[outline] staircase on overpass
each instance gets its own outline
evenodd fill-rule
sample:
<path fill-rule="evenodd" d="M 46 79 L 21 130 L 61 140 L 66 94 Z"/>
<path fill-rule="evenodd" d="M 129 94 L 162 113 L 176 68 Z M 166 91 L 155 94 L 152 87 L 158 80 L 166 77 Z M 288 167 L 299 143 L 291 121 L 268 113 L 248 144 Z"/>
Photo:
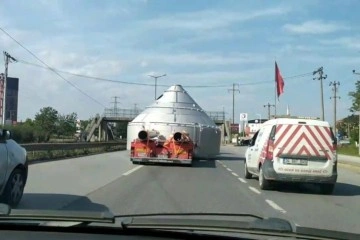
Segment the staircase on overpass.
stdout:
<path fill-rule="evenodd" d="M 86 141 L 105 141 L 114 140 L 115 138 L 111 127 L 111 123 L 125 122 L 129 122 L 133 120 L 143 110 L 137 109 L 129 109 L 109 108 L 105 108 L 105 109 L 102 115 L 97 114 L 90 124 L 89 123 L 82 135 L 83 135 L 82 139 Z M 221 111 L 210 111 L 206 112 L 213 120 L 221 129 L 222 133 L 222 142 L 226 141 L 225 140 L 225 135 L 230 136 L 230 130 L 228 121 L 225 121 L 225 112 Z M 95 139 L 95 134 L 98 130 L 97 139 Z"/>

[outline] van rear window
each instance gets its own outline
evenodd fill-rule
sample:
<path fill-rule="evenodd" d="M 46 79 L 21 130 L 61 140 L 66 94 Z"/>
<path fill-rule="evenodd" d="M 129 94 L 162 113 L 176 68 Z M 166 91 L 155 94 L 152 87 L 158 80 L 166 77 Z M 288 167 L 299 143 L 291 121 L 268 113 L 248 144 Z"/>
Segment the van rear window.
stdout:
<path fill-rule="evenodd" d="M 274 140 L 275 140 L 276 129 L 276 125 L 274 125 L 271 130 L 271 132 L 269 136 L 269 139 Z"/>

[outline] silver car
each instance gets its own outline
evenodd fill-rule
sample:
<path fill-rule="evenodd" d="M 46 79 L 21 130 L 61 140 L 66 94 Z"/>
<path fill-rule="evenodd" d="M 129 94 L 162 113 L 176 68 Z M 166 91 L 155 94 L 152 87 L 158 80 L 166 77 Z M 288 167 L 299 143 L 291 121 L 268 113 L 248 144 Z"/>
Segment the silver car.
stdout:
<path fill-rule="evenodd" d="M 11 134 L 9 130 L 0 129 L 0 202 L 8 204 L 12 207 L 16 207 L 19 203 L 23 195 L 24 188 L 26 184 L 28 173 L 28 167 L 27 154 L 26 150 L 15 141 L 11 139 Z"/>

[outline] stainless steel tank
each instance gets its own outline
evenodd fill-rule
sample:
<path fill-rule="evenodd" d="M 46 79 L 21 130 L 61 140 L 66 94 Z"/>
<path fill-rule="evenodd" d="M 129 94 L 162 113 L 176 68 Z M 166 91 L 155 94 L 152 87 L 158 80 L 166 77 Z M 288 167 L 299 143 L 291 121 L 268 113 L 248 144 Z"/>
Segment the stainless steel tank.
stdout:
<path fill-rule="evenodd" d="M 165 91 L 153 104 L 149 106 L 132 121 L 128 124 L 127 133 L 127 149 L 130 150 L 131 141 L 137 138 L 140 130 L 155 131 L 167 138 L 176 132 L 181 132 L 185 131 L 197 146 L 194 153 L 194 158 L 213 158 L 220 153 L 221 132 L 214 122 L 183 88 L 181 85 L 174 85 Z"/>

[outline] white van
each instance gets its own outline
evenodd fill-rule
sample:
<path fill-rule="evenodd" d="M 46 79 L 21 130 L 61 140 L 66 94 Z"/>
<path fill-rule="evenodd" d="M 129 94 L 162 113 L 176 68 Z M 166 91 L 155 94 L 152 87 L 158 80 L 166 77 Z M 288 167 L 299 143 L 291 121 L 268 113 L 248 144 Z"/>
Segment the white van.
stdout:
<path fill-rule="evenodd" d="M 286 182 L 318 183 L 323 194 L 332 194 L 337 178 L 337 163 L 336 140 L 328 122 L 318 120 L 291 118 L 279 118 L 266 121 L 254 135 L 245 154 L 245 178 L 249 179 L 254 175 L 259 176 L 259 184 L 261 189 L 270 189 L 273 182 L 277 181 Z"/>

